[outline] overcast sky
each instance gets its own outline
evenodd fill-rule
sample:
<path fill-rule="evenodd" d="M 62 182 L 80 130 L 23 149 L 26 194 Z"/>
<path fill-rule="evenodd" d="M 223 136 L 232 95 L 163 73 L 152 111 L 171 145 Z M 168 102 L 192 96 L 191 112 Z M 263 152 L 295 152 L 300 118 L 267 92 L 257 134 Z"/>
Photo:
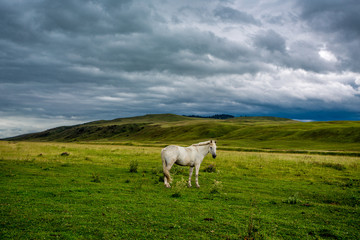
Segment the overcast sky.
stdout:
<path fill-rule="evenodd" d="M 120 0 L 0 0 L 0 138 L 41 130 L 62 125 L 69 125 L 95 120 L 142 115 L 150 113 L 164 113 L 209 115 L 224 113 L 239 116 L 275 116 L 306 120 L 360 120 L 360 1 L 356 0 L 218 0 L 167 0 L 148 0 L 144 1 Z"/>

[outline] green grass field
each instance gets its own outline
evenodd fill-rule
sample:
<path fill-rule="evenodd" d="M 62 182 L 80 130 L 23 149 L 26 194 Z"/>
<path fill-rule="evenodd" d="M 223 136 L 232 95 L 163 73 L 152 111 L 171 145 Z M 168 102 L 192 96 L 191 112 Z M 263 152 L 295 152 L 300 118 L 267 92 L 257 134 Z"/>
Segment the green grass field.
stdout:
<path fill-rule="evenodd" d="M 202 164 L 199 179 L 201 188 L 187 188 L 185 184 L 188 176 L 188 167 L 174 167 L 171 172 L 174 180 L 172 189 L 165 188 L 162 181 L 162 172 L 160 155 L 161 147 L 166 141 L 156 140 L 134 146 L 118 145 L 110 141 L 78 143 L 44 142 L 16 142 L 0 141 L 0 208 L 1 218 L 0 239 L 360 239 L 360 180 L 359 157 L 334 155 L 302 154 L 271 152 L 252 152 L 232 151 L 241 140 L 234 137 L 233 142 L 218 139 L 218 157 L 214 160 L 208 155 Z M 346 143 L 343 137 L 342 144 L 336 146 L 336 141 L 312 141 L 319 145 L 315 149 L 338 151 L 357 151 L 356 143 Z M 280 149 L 283 142 L 277 134 L 273 149 Z M 307 141 L 299 141 L 296 149 L 307 149 Z M 252 139 L 243 139 L 242 143 L 256 141 Z M 297 143 L 291 142 L 282 149 L 292 149 L 287 146 Z M 130 172 L 130 166 L 138 172 Z M 225 126 L 231 126 L 232 122 L 227 122 Z M 184 139 L 183 144 L 191 141 Z M 288 141 L 290 135 L 284 136 Z"/>

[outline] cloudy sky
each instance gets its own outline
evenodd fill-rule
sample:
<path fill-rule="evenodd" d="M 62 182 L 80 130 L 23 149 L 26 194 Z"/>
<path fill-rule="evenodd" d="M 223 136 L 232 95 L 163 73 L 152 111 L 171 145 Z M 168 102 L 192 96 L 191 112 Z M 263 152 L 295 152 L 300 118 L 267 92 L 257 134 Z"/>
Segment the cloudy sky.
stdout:
<path fill-rule="evenodd" d="M 44 0 L 0 0 L 0 138 L 49 128 L 62 125 L 69 125 L 95 120 L 142 115 L 150 113 L 164 113 L 210 115 L 220 113 L 232 114 L 236 116 L 275 116 L 306 120 L 360 120 L 360 2 L 356 0 L 212 0 L 148 0 L 144 1 L 120 0 L 64 0 L 60 1 Z"/>

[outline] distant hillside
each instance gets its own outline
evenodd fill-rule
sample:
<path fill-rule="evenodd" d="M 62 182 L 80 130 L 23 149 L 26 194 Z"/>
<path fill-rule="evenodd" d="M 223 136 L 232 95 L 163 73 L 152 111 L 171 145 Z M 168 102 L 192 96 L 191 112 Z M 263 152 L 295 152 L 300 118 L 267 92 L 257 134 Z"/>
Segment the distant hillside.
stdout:
<path fill-rule="evenodd" d="M 115 142 L 119 141 L 154 142 L 190 142 L 211 139 L 219 139 L 223 146 L 253 148 L 288 148 L 299 149 L 297 148 L 334 150 L 339 148 L 340 144 L 346 144 L 348 150 L 360 150 L 360 122 L 354 121 L 316 122 L 305 123 L 283 118 L 269 117 L 241 117 L 225 119 L 199 118 L 189 117 L 170 114 L 152 114 L 143 116 L 128 118 L 122 118 L 106 121 L 98 121 L 72 126 L 60 127 L 47 130 L 42 132 L 22 135 L 6 139 L 12 141 L 61 141 L 65 142 L 82 141 L 106 141 Z"/>
<path fill-rule="evenodd" d="M 5 139 L 9 140 L 62 141 L 76 141 L 99 140 L 103 139 L 112 140 L 124 140 L 131 139 L 144 140 L 189 139 L 200 139 L 212 137 L 220 137 L 238 129 L 241 125 L 256 124 L 256 125 L 276 123 L 278 121 L 287 121 L 292 124 L 294 121 L 288 119 L 268 118 L 264 117 L 248 118 L 233 118 L 225 120 L 220 120 L 209 118 L 201 118 L 182 116 L 171 114 L 149 114 L 149 115 L 127 118 L 120 118 L 112 120 L 104 120 L 86 123 L 79 125 L 58 127 L 41 132 L 22 135 Z"/>

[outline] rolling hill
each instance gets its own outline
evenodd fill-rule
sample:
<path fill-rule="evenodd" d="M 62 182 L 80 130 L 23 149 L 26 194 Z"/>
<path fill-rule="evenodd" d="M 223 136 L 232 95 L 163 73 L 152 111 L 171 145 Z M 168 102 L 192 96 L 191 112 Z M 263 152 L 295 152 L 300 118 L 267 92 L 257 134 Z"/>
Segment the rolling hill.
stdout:
<path fill-rule="evenodd" d="M 230 149 L 281 149 L 343 151 L 360 151 L 360 121 L 352 121 L 311 122 L 305 123 L 283 118 L 269 117 L 241 117 L 225 119 L 196 118 L 169 114 L 150 114 L 144 116 L 97 121 L 73 126 L 66 126 L 50 129 L 42 132 L 23 135 L 5 139 L 11 141 L 49 141 L 72 142 L 76 141 L 119 142 L 135 142 L 159 144 L 180 143 L 188 144 L 208 139 L 216 139 L 220 141 L 223 148 Z"/>

